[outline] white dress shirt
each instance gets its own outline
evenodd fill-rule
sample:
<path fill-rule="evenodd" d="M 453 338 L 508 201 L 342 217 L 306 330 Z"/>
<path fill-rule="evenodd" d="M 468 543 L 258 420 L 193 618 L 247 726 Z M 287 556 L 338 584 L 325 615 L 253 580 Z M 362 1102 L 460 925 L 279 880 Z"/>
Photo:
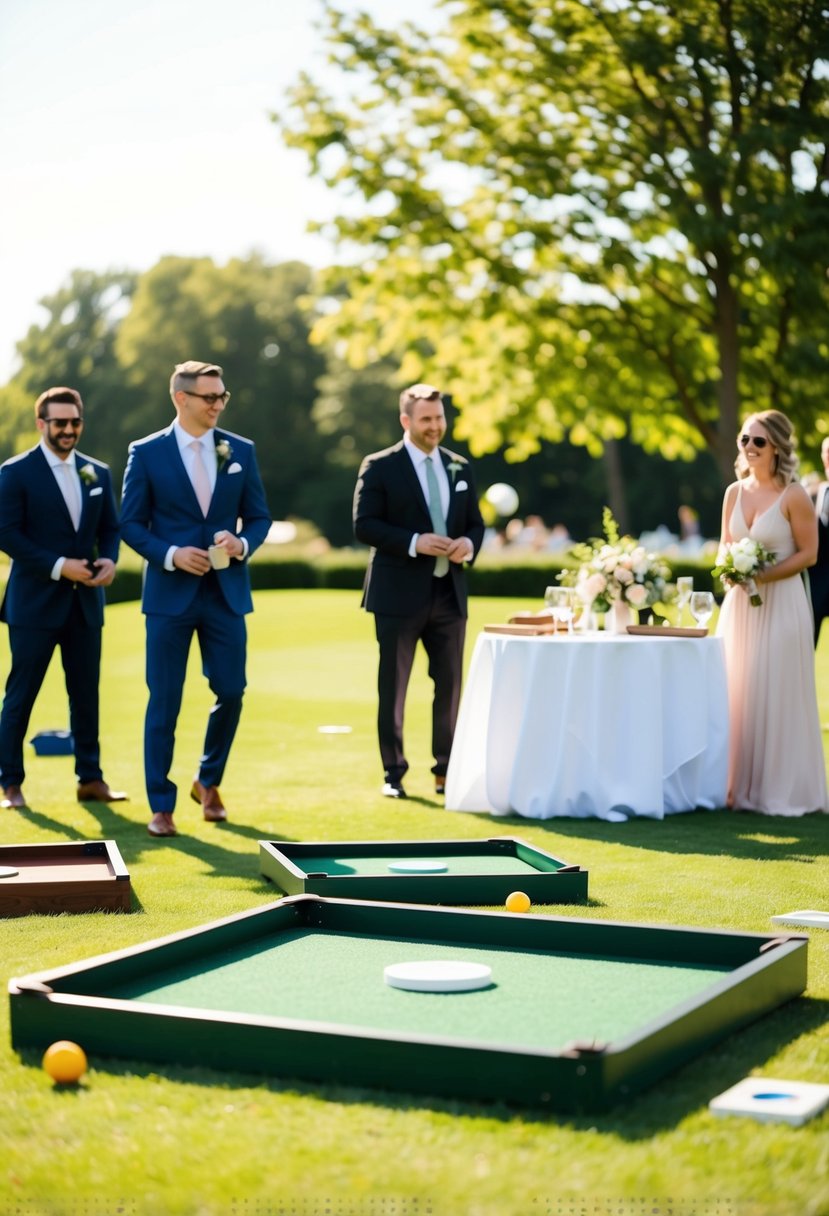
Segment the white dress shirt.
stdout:
<path fill-rule="evenodd" d="M 426 471 L 426 461 L 432 459 L 441 498 L 441 505 L 445 520 L 448 516 L 450 493 L 448 477 L 438 449 L 431 455 L 423 451 L 412 442 L 407 431 L 403 438 L 404 446 L 411 459 L 427 504 L 429 503 L 429 492 Z M 409 547 L 409 556 L 413 557 L 417 555 L 416 547 L 420 534 L 414 532 Z"/>
<path fill-rule="evenodd" d="M 74 450 L 69 453 L 65 460 L 61 459 L 41 438 L 39 444 L 52 471 L 61 493 L 65 501 L 71 517 L 73 513 L 73 506 L 69 497 L 70 491 L 67 481 L 68 476 L 75 479 L 77 492 L 77 503 L 82 506 L 82 488 L 76 465 Z M 54 580 L 59 580 L 66 557 L 61 555 L 56 561 L 50 573 L 50 577 Z M 67 467 L 71 470 L 69 474 L 65 471 Z"/>
<path fill-rule="evenodd" d="M 184 429 L 177 419 L 173 423 L 173 431 L 187 475 L 195 492 L 194 473 L 195 453 L 192 446 L 194 442 L 200 443 L 202 459 L 208 478 L 212 495 L 215 489 L 218 469 L 215 440 L 213 430 L 209 430 L 201 437 L 192 436 Z M 173 556 L 179 546 L 172 545 L 165 556 L 164 567 L 169 571 L 174 570 Z M 243 560 L 247 555 L 249 547 L 245 537 L 240 538 L 244 550 L 237 560 Z"/>

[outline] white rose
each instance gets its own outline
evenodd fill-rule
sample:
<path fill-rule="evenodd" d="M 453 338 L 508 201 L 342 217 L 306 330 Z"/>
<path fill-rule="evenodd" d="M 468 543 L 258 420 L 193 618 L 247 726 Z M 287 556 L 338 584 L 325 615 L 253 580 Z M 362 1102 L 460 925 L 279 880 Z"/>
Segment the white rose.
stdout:
<path fill-rule="evenodd" d="M 646 604 L 648 597 L 648 590 L 641 584 L 635 583 L 626 590 L 625 597 L 632 606 L 638 608 L 642 607 Z"/>
<path fill-rule="evenodd" d="M 634 577 L 631 571 L 621 564 L 615 569 L 615 578 L 622 586 L 626 586 L 633 582 Z"/>
<path fill-rule="evenodd" d="M 733 554 L 733 566 L 736 571 L 743 574 L 748 574 L 753 570 L 755 563 L 754 555 L 743 552 L 737 552 Z"/>

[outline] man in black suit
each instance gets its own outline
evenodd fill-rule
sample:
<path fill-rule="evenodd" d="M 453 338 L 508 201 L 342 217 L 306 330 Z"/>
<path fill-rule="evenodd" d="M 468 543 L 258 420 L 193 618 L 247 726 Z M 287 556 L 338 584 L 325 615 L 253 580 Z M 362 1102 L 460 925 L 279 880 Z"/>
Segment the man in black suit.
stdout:
<path fill-rule="evenodd" d="M 464 564 L 473 561 L 482 543 L 484 529 L 470 464 L 461 456 L 439 446 L 447 428 L 441 391 L 428 384 L 415 384 L 400 395 L 400 419 L 404 434 L 401 443 L 366 457 L 361 465 L 354 497 L 354 530 L 357 540 L 372 546 L 361 604 L 374 615 L 379 648 L 378 727 L 380 751 L 385 773 L 384 796 L 406 798 L 402 780 L 408 768 L 402 743 L 405 699 L 417 643 L 420 639 L 429 658 L 429 674 L 434 683 L 432 743 L 436 792 L 444 793 L 445 778 L 459 706 L 467 610 L 467 592 Z"/>
<path fill-rule="evenodd" d="M 41 436 L 38 446 L 4 463 L 0 471 L 0 548 L 11 557 L 12 563 L 0 616 L 8 624 L 11 662 L 0 719 L 0 780 L 4 793 L 2 807 L 25 807 L 23 745 L 32 710 L 56 646 L 60 648 L 69 702 L 70 727 L 74 738 L 78 801 L 122 801 L 127 795 L 111 790 L 101 775 L 99 738 L 99 678 L 105 587 L 113 581 L 119 545 L 118 521 L 109 468 L 76 450 L 83 427 L 83 405 L 80 394 L 72 388 L 54 387 L 41 394 L 35 405 L 36 424 Z"/>
<path fill-rule="evenodd" d="M 817 562 L 808 572 L 809 583 L 814 619 L 814 643 L 817 648 L 822 620 L 829 615 L 829 438 L 823 440 L 821 447 L 821 454 L 826 480 L 820 482 L 815 491 L 815 507 L 818 523 L 818 551 Z"/>

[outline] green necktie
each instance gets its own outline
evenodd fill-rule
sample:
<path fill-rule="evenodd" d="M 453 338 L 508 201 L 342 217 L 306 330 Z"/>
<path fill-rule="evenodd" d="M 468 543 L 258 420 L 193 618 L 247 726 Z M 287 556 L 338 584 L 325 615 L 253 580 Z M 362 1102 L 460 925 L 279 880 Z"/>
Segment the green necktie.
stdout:
<path fill-rule="evenodd" d="M 433 530 L 437 534 L 443 536 L 448 535 L 441 502 L 440 490 L 432 458 L 428 455 L 425 462 L 427 482 L 429 494 L 429 507 Z M 440 556 L 435 559 L 434 577 L 442 577 L 448 573 L 449 563 L 447 558 Z"/>

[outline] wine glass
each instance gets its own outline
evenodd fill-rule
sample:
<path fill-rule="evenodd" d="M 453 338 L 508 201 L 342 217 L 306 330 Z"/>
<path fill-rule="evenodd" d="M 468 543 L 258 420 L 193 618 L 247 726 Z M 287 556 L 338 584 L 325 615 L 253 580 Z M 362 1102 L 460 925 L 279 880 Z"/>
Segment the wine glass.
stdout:
<path fill-rule="evenodd" d="M 693 577 L 689 576 L 682 576 L 677 578 L 676 583 L 678 613 L 677 620 L 677 624 L 681 626 L 684 609 L 689 602 L 693 589 Z"/>
<path fill-rule="evenodd" d="M 573 633 L 574 600 L 572 588 L 557 586 L 548 586 L 545 591 L 545 601 L 550 609 L 553 618 L 558 622 L 566 623 L 568 634 Z"/>
<path fill-rule="evenodd" d="M 714 607 L 714 597 L 711 592 L 703 591 L 694 591 L 690 597 L 690 610 L 692 615 L 700 627 L 706 627 L 713 613 Z"/>

